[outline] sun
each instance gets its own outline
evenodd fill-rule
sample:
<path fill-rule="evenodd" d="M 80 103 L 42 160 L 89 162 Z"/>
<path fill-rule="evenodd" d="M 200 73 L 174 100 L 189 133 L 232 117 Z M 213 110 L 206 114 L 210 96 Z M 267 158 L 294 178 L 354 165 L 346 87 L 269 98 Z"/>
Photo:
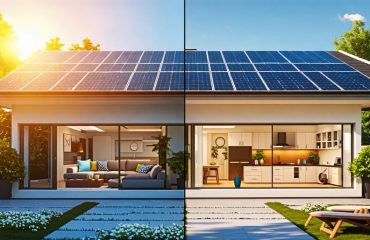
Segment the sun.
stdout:
<path fill-rule="evenodd" d="M 21 60 L 24 60 L 31 56 L 32 54 L 41 49 L 42 49 L 42 42 L 35 33 L 30 30 L 26 29 L 28 30 L 17 30 L 17 37 L 16 46 L 19 51 L 19 56 Z"/>

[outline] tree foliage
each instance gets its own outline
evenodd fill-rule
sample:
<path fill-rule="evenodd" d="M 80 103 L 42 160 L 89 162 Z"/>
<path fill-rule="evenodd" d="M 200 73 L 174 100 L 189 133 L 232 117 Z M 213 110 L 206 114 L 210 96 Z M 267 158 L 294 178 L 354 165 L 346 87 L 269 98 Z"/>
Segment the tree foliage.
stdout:
<path fill-rule="evenodd" d="M 6 142 L 10 142 L 11 136 L 11 112 L 7 112 L 0 108 L 0 140 L 2 140 Z"/>
<path fill-rule="evenodd" d="M 12 26 L 4 20 L 1 14 L 0 15 L 0 77 L 4 76 L 5 75 L 17 67 L 20 63 L 19 57 L 15 42 L 16 42 L 16 37 Z"/>
<path fill-rule="evenodd" d="M 62 50 L 62 49 L 65 44 L 61 42 L 61 41 L 60 37 L 56 37 L 51 39 L 46 43 L 45 50 L 50 51 L 58 51 Z"/>
<path fill-rule="evenodd" d="M 75 51 L 100 51 L 100 44 L 95 44 L 88 38 L 84 38 L 82 41 L 82 45 L 81 45 L 77 43 L 72 44 L 72 48 L 71 46 L 70 50 Z"/>
<path fill-rule="evenodd" d="M 351 30 L 343 33 L 339 38 L 334 41 L 337 50 L 342 50 L 349 53 L 365 59 L 370 60 L 370 30 L 365 28 L 365 23 L 360 21 L 353 21 L 353 25 Z"/>
<path fill-rule="evenodd" d="M 370 145 L 370 111 L 368 110 L 362 112 L 362 145 Z"/>

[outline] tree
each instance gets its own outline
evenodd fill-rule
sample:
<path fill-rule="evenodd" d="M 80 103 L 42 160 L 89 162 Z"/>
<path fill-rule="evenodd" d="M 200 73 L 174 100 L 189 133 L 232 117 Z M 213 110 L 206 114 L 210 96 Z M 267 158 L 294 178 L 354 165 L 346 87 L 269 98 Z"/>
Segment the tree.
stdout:
<path fill-rule="evenodd" d="M 362 112 L 362 145 L 370 145 L 370 110 L 367 110 Z"/>
<path fill-rule="evenodd" d="M 95 44 L 95 46 L 89 38 L 84 38 L 82 42 L 82 46 L 81 46 L 77 43 L 72 44 L 72 48 L 71 46 L 70 50 L 75 51 L 85 51 L 83 50 L 92 51 L 90 50 L 96 51 L 100 51 L 100 44 Z"/>
<path fill-rule="evenodd" d="M 2 140 L 5 142 L 6 142 L 10 143 L 11 137 L 11 112 L 4 111 L 1 107 L 0 109 L 0 140 Z"/>
<path fill-rule="evenodd" d="M 61 41 L 60 37 L 56 37 L 51 39 L 46 43 L 45 50 L 50 51 L 58 51 L 62 50 L 62 47 L 66 44 L 61 43 L 60 41 Z"/>
<path fill-rule="evenodd" d="M 334 41 L 337 50 L 342 50 L 349 53 L 365 59 L 370 60 L 370 30 L 364 28 L 366 23 L 359 21 L 353 21 L 353 25 L 351 30 L 343 33 L 339 38 Z"/>
<path fill-rule="evenodd" d="M 0 77 L 4 76 L 5 75 L 17 67 L 20 63 L 19 57 L 18 55 L 18 51 L 16 47 L 16 37 L 12 26 L 4 20 L 3 19 L 2 15 L 0 13 Z"/>

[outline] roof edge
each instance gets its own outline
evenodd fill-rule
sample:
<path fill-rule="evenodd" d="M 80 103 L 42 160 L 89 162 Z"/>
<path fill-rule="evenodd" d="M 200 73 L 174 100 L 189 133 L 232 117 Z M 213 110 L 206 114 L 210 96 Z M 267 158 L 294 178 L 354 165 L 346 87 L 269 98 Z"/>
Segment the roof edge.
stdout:
<path fill-rule="evenodd" d="M 360 57 L 354 55 L 342 50 L 339 50 L 337 51 L 347 56 L 362 62 L 367 64 L 370 65 L 370 61 L 367 60 Z"/>

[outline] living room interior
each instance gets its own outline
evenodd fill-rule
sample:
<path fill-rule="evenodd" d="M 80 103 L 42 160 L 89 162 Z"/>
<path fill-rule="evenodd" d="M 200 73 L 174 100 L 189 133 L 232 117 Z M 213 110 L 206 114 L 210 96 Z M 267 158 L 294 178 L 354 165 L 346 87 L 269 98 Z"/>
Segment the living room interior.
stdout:
<path fill-rule="evenodd" d="M 198 125 L 194 127 L 195 144 L 192 164 L 194 177 L 194 188 L 330 188 L 340 188 L 351 187 L 351 175 L 347 169 L 346 164 L 351 157 L 352 139 L 351 124 L 272 124 L 248 125 L 233 125 Z"/>

